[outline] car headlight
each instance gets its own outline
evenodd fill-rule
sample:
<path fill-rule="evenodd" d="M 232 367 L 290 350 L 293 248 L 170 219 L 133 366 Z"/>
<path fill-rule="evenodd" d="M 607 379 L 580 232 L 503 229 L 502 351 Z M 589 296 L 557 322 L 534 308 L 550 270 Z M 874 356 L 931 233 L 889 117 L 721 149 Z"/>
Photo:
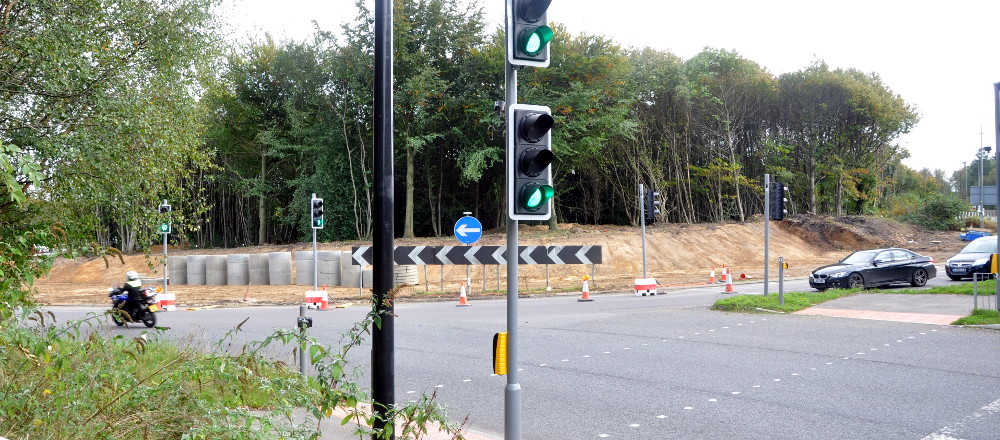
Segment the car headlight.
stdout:
<path fill-rule="evenodd" d="M 990 261 L 990 257 L 985 257 L 978 259 L 972 264 L 975 266 L 981 266 L 986 264 Z"/>
<path fill-rule="evenodd" d="M 950 266 L 951 264 L 951 259 L 947 259 L 949 260 L 946 260 L 945 264 L 946 266 Z"/>
<path fill-rule="evenodd" d="M 838 278 L 842 277 L 847 273 L 845 272 L 839 272 L 831 275 L 829 276 L 832 278 Z"/>

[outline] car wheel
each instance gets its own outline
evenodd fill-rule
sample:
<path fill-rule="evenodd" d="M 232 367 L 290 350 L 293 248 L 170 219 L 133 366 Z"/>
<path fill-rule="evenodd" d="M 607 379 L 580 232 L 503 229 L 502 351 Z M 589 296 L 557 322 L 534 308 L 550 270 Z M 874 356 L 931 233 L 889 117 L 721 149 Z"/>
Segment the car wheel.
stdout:
<path fill-rule="evenodd" d="M 848 283 L 849 288 L 856 289 L 861 289 L 865 288 L 863 276 L 859 273 L 853 273 L 849 276 Z"/>
<path fill-rule="evenodd" d="M 913 271 L 910 282 L 911 286 L 917 287 L 921 287 L 926 284 L 928 279 L 928 275 L 925 269 L 919 268 Z"/>
<path fill-rule="evenodd" d="M 819 292 L 823 292 L 827 290 L 827 288 L 822 288 L 816 287 L 818 288 L 814 288 Z"/>
<path fill-rule="evenodd" d="M 949 278 L 954 281 L 961 281 L 963 277 L 962 276 L 948 275 Z"/>

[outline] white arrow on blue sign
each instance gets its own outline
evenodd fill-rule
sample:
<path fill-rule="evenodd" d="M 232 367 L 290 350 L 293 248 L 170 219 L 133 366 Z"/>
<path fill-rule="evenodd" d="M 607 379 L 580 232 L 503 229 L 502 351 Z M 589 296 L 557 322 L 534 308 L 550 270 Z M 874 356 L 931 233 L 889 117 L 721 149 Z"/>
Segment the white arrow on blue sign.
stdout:
<path fill-rule="evenodd" d="M 470 244 L 474 243 L 480 239 L 482 234 L 482 225 L 477 218 L 470 216 L 466 216 L 459 219 L 456 223 L 454 229 L 455 236 L 462 244 Z"/>

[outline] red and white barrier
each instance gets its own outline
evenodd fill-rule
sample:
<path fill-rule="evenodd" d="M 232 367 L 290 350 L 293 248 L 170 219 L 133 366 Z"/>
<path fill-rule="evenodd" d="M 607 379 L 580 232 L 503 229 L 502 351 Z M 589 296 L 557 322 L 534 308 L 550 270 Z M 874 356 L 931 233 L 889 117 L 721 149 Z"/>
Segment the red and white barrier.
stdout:
<path fill-rule="evenodd" d="M 649 278 L 644 279 L 634 279 L 635 289 L 635 296 L 653 296 L 657 295 L 657 289 L 656 291 L 657 284 L 655 279 Z"/>
<path fill-rule="evenodd" d="M 319 291 L 309 291 L 305 292 L 305 303 L 308 309 L 329 310 L 329 304 L 326 290 L 321 290 Z"/>
<path fill-rule="evenodd" d="M 154 299 L 156 303 L 159 307 L 161 311 L 176 311 L 176 295 L 171 293 L 158 293 Z"/>

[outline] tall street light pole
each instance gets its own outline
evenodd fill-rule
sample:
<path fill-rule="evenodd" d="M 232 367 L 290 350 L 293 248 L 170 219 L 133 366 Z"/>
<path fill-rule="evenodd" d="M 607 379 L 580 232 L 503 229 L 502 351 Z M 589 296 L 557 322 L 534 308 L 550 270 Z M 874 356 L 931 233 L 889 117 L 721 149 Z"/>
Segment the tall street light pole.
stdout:
<path fill-rule="evenodd" d="M 990 147 L 982 147 L 982 145 L 978 153 L 979 157 L 979 191 L 980 195 L 979 200 L 979 227 L 984 228 L 984 201 L 985 191 L 983 191 L 983 161 L 985 154 L 990 151 Z"/>

